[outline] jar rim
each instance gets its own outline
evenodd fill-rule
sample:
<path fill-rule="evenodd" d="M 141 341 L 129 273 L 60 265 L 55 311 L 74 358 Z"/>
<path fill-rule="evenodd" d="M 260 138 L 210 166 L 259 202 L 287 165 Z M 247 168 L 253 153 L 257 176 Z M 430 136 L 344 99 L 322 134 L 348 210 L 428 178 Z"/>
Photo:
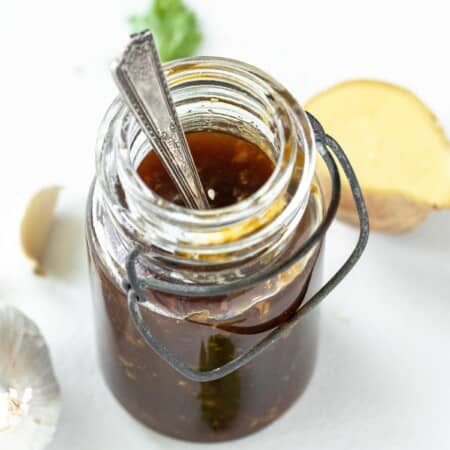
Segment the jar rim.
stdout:
<path fill-rule="evenodd" d="M 241 71 L 245 71 L 245 76 L 255 75 L 261 80 L 267 83 L 278 92 L 282 92 L 283 96 L 288 96 L 289 106 L 294 107 L 296 114 L 301 111 L 304 116 L 305 122 L 302 121 L 302 128 L 299 130 L 311 137 L 310 141 L 306 138 L 307 145 L 305 149 L 305 155 L 304 170 L 301 183 L 305 186 L 300 187 L 302 193 L 307 194 L 314 175 L 315 167 L 314 134 L 306 117 L 306 113 L 297 103 L 293 96 L 278 82 L 265 72 L 254 66 L 232 58 L 205 56 L 197 56 L 173 60 L 162 65 L 167 77 L 169 87 L 172 87 L 171 82 L 171 77 L 173 72 L 186 70 L 186 68 L 199 69 L 204 69 L 210 66 L 225 67 L 228 69 L 237 69 Z M 280 160 L 278 160 L 271 175 L 265 184 L 251 195 L 245 199 L 241 201 L 224 207 L 216 208 L 212 210 L 194 210 L 185 206 L 172 203 L 153 193 L 163 205 L 161 208 L 158 204 L 152 205 L 162 210 L 177 213 L 188 223 L 192 220 L 195 224 L 197 216 L 203 223 L 211 217 L 217 221 L 217 215 L 224 215 L 238 211 L 247 211 L 255 200 L 265 194 L 270 188 L 271 183 L 280 175 Z M 147 188 L 138 175 L 139 183 Z M 303 129 L 303 125 L 308 125 L 308 130 Z"/>
<path fill-rule="evenodd" d="M 209 232 L 228 225 L 241 222 L 251 216 L 256 217 L 277 199 L 274 187 L 290 175 L 289 171 L 283 174 L 280 169 L 281 157 L 277 161 L 275 169 L 268 181 L 257 191 L 245 200 L 226 207 L 208 210 L 194 210 L 166 201 L 147 188 L 137 173 L 131 162 L 130 155 L 123 129 L 124 120 L 129 112 L 118 97 L 110 107 L 103 123 L 115 120 L 118 124 L 116 131 L 116 139 L 123 151 L 119 153 L 126 172 L 126 192 L 151 210 L 152 217 L 161 217 L 174 225 L 179 224 L 196 229 L 200 228 L 203 233 Z M 188 70 L 202 73 L 209 69 L 223 72 L 234 71 L 246 79 L 251 79 L 257 87 L 259 83 L 269 90 L 274 103 L 283 105 L 290 115 L 289 120 L 293 120 L 291 138 L 296 140 L 296 146 L 300 141 L 303 154 L 304 164 L 294 201 L 283 211 L 284 217 L 280 214 L 271 224 L 258 229 L 239 240 L 239 246 L 249 247 L 259 240 L 270 225 L 275 229 L 288 214 L 292 214 L 295 203 L 306 206 L 315 170 L 315 141 L 311 126 L 304 111 L 289 92 L 279 83 L 260 69 L 245 63 L 226 58 L 202 56 L 174 61 L 164 65 L 170 87 L 177 74 L 183 73 L 185 77 Z M 236 246 L 236 241 L 223 241 L 225 242 L 199 241 L 199 245 L 203 254 L 212 254 L 232 252 Z M 97 157 L 97 170 L 104 191 L 108 192 L 107 182 L 100 166 L 101 146 Z M 185 245 L 181 238 L 177 243 L 177 249 L 184 253 L 190 251 L 189 245 Z M 294 171 L 295 161 L 291 160 L 290 170 Z"/>

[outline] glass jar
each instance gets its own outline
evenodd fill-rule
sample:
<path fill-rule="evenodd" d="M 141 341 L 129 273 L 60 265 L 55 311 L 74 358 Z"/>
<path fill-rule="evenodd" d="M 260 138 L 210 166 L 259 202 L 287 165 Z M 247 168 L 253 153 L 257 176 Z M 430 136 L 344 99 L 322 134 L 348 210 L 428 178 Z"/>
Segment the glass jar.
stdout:
<path fill-rule="evenodd" d="M 318 334 L 318 311 L 312 308 L 326 293 L 323 287 L 310 301 L 311 293 L 317 291 L 322 281 L 323 248 L 325 232 L 334 216 L 339 196 L 339 178 L 333 161 L 323 146 L 317 146 L 310 119 L 285 89 L 263 72 L 246 64 L 219 58 L 198 58 L 172 62 L 164 66 L 173 98 L 185 131 L 213 131 L 239 136 L 255 144 L 273 160 L 275 168 L 267 183 L 247 199 L 228 207 L 204 211 L 191 210 L 166 201 L 147 188 L 135 170 L 151 149 L 135 120 L 119 98 L 115 100 L 104 118 L 99 135 L 96 158 L 97 173 L 89 195 L 87 211 L 87 236 L 100 363 L 106 383 L 119 402 L 138 420 L 156 430 L 177 438 L 195 441 L 217 441 L 237 438 L 253 432 L 273 421 L 291 406 L 304 390 L 312 374 L 316 357 Z M 315 157 L 318 149 L 327 156 L 334 192 L 327 208 L 315 175 Z"/>

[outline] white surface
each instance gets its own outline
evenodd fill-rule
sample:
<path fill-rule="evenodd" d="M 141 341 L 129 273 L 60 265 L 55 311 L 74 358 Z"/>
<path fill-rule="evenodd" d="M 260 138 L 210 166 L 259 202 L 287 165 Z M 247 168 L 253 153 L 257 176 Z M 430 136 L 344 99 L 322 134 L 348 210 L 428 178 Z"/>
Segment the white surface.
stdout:
<path fill-rule="evenodd" d="M 49 450 L 123 450 L 199 448 L 193 444 L 184 444 L 153 433 L 138 425 L 117 405 L 102 383 L 96 362 L 90 296 L 82 231 L 84 201 L 94 168 L 93 150 L 97 126 L 115 91 L 108 72 L 108 63 L 126 39 L 125 17 L 147 3 L 116 0 L 38 1 L 2 1 L 0 7 L 1 102 L 0 113 L 2 151 L 0 185 L 2 208 L 0 242 L 0 300 L 14 303 L 38 322 L 48 340 L 65 401 L 59 430 Z M 450 411 L 450 213 L 435 213 L 414 232 L 401 236 L 373 235 L 361 263 L 323 306 L 320 356 L 314 377 L 302 400 L 280 420 L 256 435 L 235 443 L 219 445 L 215 448 L 331 450 L 450 449 L 448 426 Z M 267 70 L 286 85 L 301 101 L 335 82 L 354 77 L 376 77 L 400 83 L 414 90 L 432 107 L 449 133 L 450 120 L 449 83 L 450 76 L 448 4 L 445 0 L 413 1 L 323 1 L 191 0 L 202 19 L 206 38 L 202 52 L 245 60 Z M 34 278 L 18 250 L 18 225 L 25 201 L 34 190 L 51 182 L 64 185 L 47 262 L 55 274 L 46 278 Z M 330 234 L 328 249 L 329 272 L 336 268 L 357 236 L 354 229 L 337 223 Z"/>

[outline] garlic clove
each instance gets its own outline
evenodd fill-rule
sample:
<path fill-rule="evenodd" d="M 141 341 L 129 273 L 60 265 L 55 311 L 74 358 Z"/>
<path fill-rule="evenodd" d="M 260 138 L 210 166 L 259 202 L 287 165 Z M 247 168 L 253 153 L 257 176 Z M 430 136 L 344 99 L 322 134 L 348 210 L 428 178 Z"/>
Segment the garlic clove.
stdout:
<path fill-rule="evenodd" d="M 60 389 L 54 374 L 48 348 L 42 335 L 37 327 L 31 320 L 18 310 L 8 305 L 0 305 L 0 449 L 17 450 L 42 450 L 51 440 L 56 429 L 61 407 Z"/>
<path fill-rule="evenodd" d="M 40 190 L 33 195 L 29 202 L 22 220 L 21 227 L 21 242 L 24 253 L 33 262 L 35 274 L 44 275 L 44 270 L 42 266 L 42 261 L 44 256 L 49 233 L 52 225 L 55 208 L 59 192 L 61 188 L 58 186 L 52 186 Z"/>

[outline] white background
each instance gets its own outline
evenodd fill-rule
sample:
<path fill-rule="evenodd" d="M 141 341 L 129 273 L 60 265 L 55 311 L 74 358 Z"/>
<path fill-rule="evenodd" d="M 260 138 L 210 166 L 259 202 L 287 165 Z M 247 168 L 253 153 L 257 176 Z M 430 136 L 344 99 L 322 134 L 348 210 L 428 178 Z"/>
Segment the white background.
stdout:
<path fill-rule="evenodd" d="M 106 108 L 116 93 L 108 71 L 109 63 L 127 39 L 126 16 L 145 7 L 146 1 L 92 0 L 63 1 L 59 0 L 0 1 L 0 119 L 1 141 L 0 185 L 1 212 L 0 255 L 0 302 L 11 302 L 37 321 L 49 343 L 65 400 L 60 425 L 50 450 L 90 450 L 195 449 L 198 445 L 181 443 L 151 432 L 134 422 L 115 402 L 101 380 L 96 362 L 92 315 L 83 236 L 83 209 L 88 187 L 94 172 L 94 145 L 97 127 Z M 218 445 L 214 448 L 331 450 L 450 449 L 450 212 L 435 213 L 413 232 L 399 236 L 373 235 L 361 263 L 323 306 L 320 356 L 314 378 L 301 400 L 286 415 L 260 433 L 235 443 Z M 301 101 L 336 82 L 355 77 L 375 77 L 402 84 L 416 92 L 437 114 L 448 133 L 450 129 L 450 30 L 448 1 L 278 0 L 191 0 L 202 21 L 206 41 L 200 53 L 234 57 L 262 67 L 285 84 Z M 57 182 L 65 187 L 60 199 L 47 260 L 52 274 L 45 278 L 34 278 L 18 247 L 19 221 L 27 198 L 39 187 Z M 341 262 L 357 236 L 353 228 L 337 223 L 329 234 L 327 266 L 329 274 Z"/>

